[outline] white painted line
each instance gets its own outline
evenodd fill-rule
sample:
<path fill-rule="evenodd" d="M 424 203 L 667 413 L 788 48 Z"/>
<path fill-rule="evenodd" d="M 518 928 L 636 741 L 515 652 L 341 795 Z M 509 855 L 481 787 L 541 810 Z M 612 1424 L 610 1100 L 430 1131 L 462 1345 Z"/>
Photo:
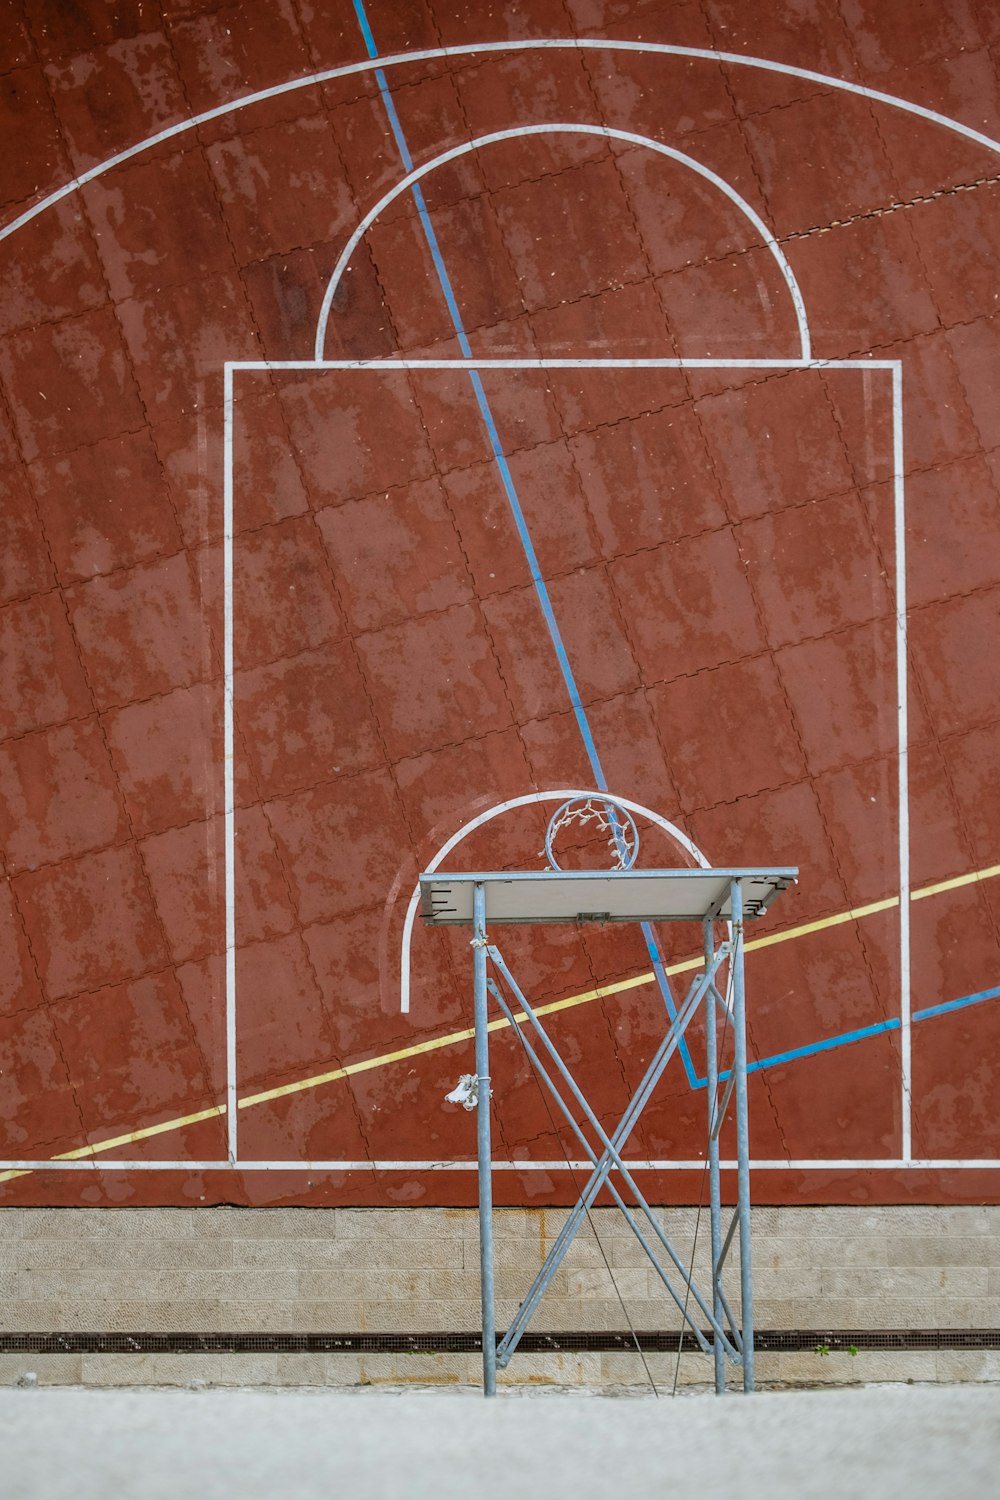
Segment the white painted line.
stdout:
<path fill-rule="evenodd" d="M 898 1171 L 912 1169 L 939 1170 L 994 1170 L 1000 1168 L 1000 1158 L 980 1159 L 942 1159 L 924 1158 L 905 1161 L 901 1158 L 815 1159 L 802 1160 L 776 1159 L 751 1159 L 750 1166 L 752 1171 L 855 1171 L 859 1169 Z M 287 1161 L 256 1161 L 241 1159 L 236 1164 L 240 1171 L 349 1171 L 358 1170 L 381 1171 L 477 1171 L 476 1160 L 443 1160 Z M 538 1161 L 493 1160 L 492 1168 L 499 1171 L 552 1173 L 569 1171 L 590 1173 L 593 1161 L 567 1161 L 563 1158 L 558 1160 Z M 673 1171 L 704 1171 L 705 1160 L 639 1159 L 623 1158 L 630 1170 Z M 719 1164 L 724 1171 L 736 1171 L 739 1165 L 735 1159 L 726 1159 Z"/>
<path fill-rule="evenodd" d="M 236 1030 L 235 845 L 234 749 L 233 564 L 234 499 L 233 494 L 233 432 L 234 410 L 233 371 L 228 363 L 224 371 L 224 768 L 226 958 L 225 967 L 226 1011 L 226 1091 L 227 1147 L 231 1164 L 235 1162 L 238 1152 L 237 1130 L 238 1126 Z"/>
<path fill-rule="evenodd" d="M 476 1160 L 257 1160 L 241 1158 L 231 1163 L 228 1159 L 203 1161 L 115 1160 L 96 1158 L 67 1161 L 21 1159 L 0 1163 L 0 1169 L 28 1173 L 43 1171 L 173 1171 L 186 1172 L 211 1170 L 325 1172 L 383 1171 L 388 1172 L 477 1172 Z M 750 1166 L 752 1171 L 961 1170 L 1000 1170 L 1000 1158 L 967 1159 L 927 1158 L 852 1158 L 821 1159 L 751 1159 Z M 493 1170 L 521 1172 L 591 1172 L 592 1161 L 567 1161 L 563 1159 L 546 1161 L 493 1160 Z M 623 1158 L 630 1170 L 673 1171 L 702 1171 L 706 1165 L 703 1159 L 688 1160 Z M 737 1171 L 737 1161 L 725 1159 L 720 1165 L 724 1171 Z"/>
<path fill-rule="evenodd" d="M 103 174 L 154 147 L 213 120 L 291 92 L 356 75 L 454 57 L 486 56 L 520 52 L 571 51 L 631 52 L 659 56 L 673 56 L 754 69 L 813 82 L 896 109 L 953 132 L 993 152 L 1000 153 L 1000 143 L 976 129 L 922 105 L 830 75 L 755 56 L 661 43 L 593 38 L 539 38 L 526 40 L 474 43 L 405 52 L 374 58 L 308 74 L 252 93 L 174 123 L 92 167 L 28 208 L 0 229 L 0 241 L 10 236 L 42 213 Z"/>
<path fill-rule="evenodd" d="M 899 360 L 824 360 L 808 358 L 742 361 L 722 360 L 547 360 L 543 359 L 398 361 L 236 361 L 225 364 L 228 379 L 236 371 L 307 370 L 459 369 L 467 371 L 471 365 L 484 369 L 607 368 L 681 368 L 688 367 L 732 368 L 888 370 L 893 378 L 896 567 L 905 566 L 905 549 L 899 550 L 905 515 L 902 461 L 901 365 Z M 906 730 L 905 703 L 906 623 L 904 598 L 902 609 L 897 603 L 897 697 L 901 674 L 904 689 L 898 721 L 900 772 L 900 891 L 909 893 L 908 842 L 908 808 L 905 798 Z M 593 789 L 577 789 L 528 794 L 496 804 L 473 818 L 446 841 L 424 868 L 432 874 L 445 858 L 468 835 L 492 819 L 516 807 L 597 794 Z M 404 921 L 400 954 L 400 1011 L 410 1011 L 411 979 L 410 950 L 420 897 L 418 884 L 411 895 Z M 613 793 L 611 799 L 655 823 L 681 844 L 702 867 L 708 867 L 707 859 L 681 830 L 653 810 Z M 909 1021 L 909 900 L 900 899 L 901 1013 Z M 235 1020 L 236 1014 L 235 955 L 227 950 L 227 1031 L 231 1028 L 233 1057 L 231 1109 L 235 1112 Z M 909 1154 L 909 1078 L 903 1074 L 904 1115 L 903 1162 Z M 226 473 L 231 502 L 232 466 L 231 388 L 227 428 Z M 225 602 L 228 646 L 231 654 L 233 591 L 230 571 Z M 227 865 L 227 943 L 229 934 L 229 895 L 234 872 Z M 227 706 L 232 697 L 231 656 L 227 675 Z M 390 887 L 394 896 L 399 887 L 399 874 Z M 229 513 L 226 533 L 232 533 L 232 517 Z M 232 753 L 231 741 L 227 740 L 227 755 Z M 273 1169 L 261 1163 L 256 1170 Z M 287 1163 L 273 1170 L 287 1170 Z"/>
<path fill-rule="evenodd" d="M 237 361 L 227 362 L 228 368 L 241 371 L 316 371 L 329 370 L 352 371 L 421 370 L 468 370 L 627 369 L 693 368 L 742 370 L 749 369 L 800 370 L 874 369 L 891 370 L 898 364 L 898 360 L 815 358 L 806 359 L 764 358 L 752 359 L 690 358 L 489 358 L 476 356 L 457 358 L 404 358 L 388 357 L 373 359 L 334 360 Z"/>
<path fill-rule="evenodd" d="M 279 368 L 314 369 L 317 362 L 253 362 L 226 362 L 224 373 L 224 596 L 225 630 L 224 746 L 225 762 L 227 1121 L 230 1161 L 207 1164 L 216 1168 L 242 1165 L 237 1156 L 236 1006 L 235 957 L 235 848 L 233 682 L 233 376 L 235 371 Z M 901 366 L 899 360 L 706 362 L 657 360 L 643 363 L 651 367 L 695 365 L 734 368 L 818 368 L 887 369 L 893 374 L 896 569 L 905 589 L 904 489 L 902 459 Z M 905 678 L 906 631 L 905 593 L 897 598 L 897 679 L 900 707 L 900 865 L 900 891 L 909 892 L 907 833 Z M 496 805 L 469 822 L 444 844 L 427 867 L 430 872 L 470 831 L 515 806 L 594 793 L 576 788 L 530 795 Z M 629 361 L 398 361 L 398 367 L 467 368 L 470 362 L 485 368 L 576 368 L 580 363 L 613 368 Z M 0 1162 L 0 1171 L 99 1168 L 110 1170 L 181 1170 L 177 1163 L 145 1162 L 137 1163 L 99 1162 L 90 1157 L 80 1162 Z M 901 900 L 901 960 L 903 983 L 900 1011 L 907 1029 L 906 1065 L 909 1061 L 909 901 Z M 401 1010 L 409 1007 L 409 951 L 419 894 L 416 887 L 408 907 L 401 949 Z M 614 800 L 659 824 L 705 868 L 706 858 L 680 830 L 651 810 L 622 797 Z M 908 1165 L 910 1077 L 903 1072 L 904 1141 L 902 1158 L 891 1166 Z M 389 362 L 321 362 L 320 369 L 386 369 Z M 307 1170 L 310 1163 L 253 1164 L 255 1170 Z M 372 1163 L 341 1163 L 330 1170 L 363 1170 Z M 835 1163 L 796 1163 L 801 1170 L 826 1167 Z M 423 1163 L 399 1164 L 399 1169 L 425 1170 Z M 535 1170 L 526 1163 L 511 1163 L 512 1169 Z M 675 1170 L 688 1169 L 682 1164 L 671 1164 Z M 945 1161 L 941 1166 L 965 1165 Z M 191 1171 L 207 1166 L 194 1163 Z"/>
<path fill-rule="evenodd" d="M 423 178 L 442 166 L 488 145 L 538 135 L 562 134 L 589 135 L 643 147 L 685 166 L 712 184 L 730 200 L 758 232 L 775 261 L 789 291 L 795 314 L 803 360 L 809 360 L 811 352 L 810 336 L 804 303 L 791 266 L 770 229 L 752 207 L 727 181 L 693 157 L 646 136 L 606 126 L 581 123 L 553 122 L 511 128 L 482 135 L 443 152 L 407 173 L 364 216 L 345 245 L 328 283 L 318 319 L 315 341 L 315 359 L 322 360 L 330 309 L 342 277 L 360 240 L 385 208 Z"/>
<path fill-rule="evenodd" d="M 912 1153 L 911 981 L 910 924 L 909 796 L 908 787 L 908 669 L 907 614 L 902 383 L 902 364 L 897 362 L 892 372 L 894 502 L 898 726 L 898 811 L 900 907 L 901 1100 L 901 1155 L 908 1161 Z"/>

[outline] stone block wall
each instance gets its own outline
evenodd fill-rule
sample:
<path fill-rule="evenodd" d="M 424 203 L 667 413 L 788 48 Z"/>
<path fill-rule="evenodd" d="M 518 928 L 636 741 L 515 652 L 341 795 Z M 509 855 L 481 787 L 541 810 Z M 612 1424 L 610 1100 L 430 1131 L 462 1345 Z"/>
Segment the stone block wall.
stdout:
<path fill-rule="evenodd" d="M 479 1327 L 478 1218 L 473 1211 L 436 1209 L 10 1209 L 0 1210 L 0 1330 L 10 1332 L 193 1332 L 206 1333 L 471 1332 Z M 1000 1208 L 953 1207 L 755 1208 L 753 1215 L 755 1326 L 787 1330 L 990 1328 L 1000 1327 Z M 480 1373 L 479 1355 L 407 1354 L 74 1354 L 0 1353 L 0 1384 L 37 1374 L 39 1382 L 99 1384 L 240 1384 L 475 1383 Z M 572 1246 L 532 1325 L 533 1331 L 679 1329 L 679 1315 L 618 1211 L 600 1209 Z M 895 1380 L 1000 1380 L 1000 1351 L 819 1352 L 759 1353 L 761 1384 Z M 504 1380 L 590 1386 L 710 1383 L 710 1359 L 700 1355 L 517 1354 Z M 558 1230 L 565 1211 L 498 1210 L 496 1217 L 497 1326 L 505 1326 Z M 665 1210 L 668 1231 L 685 1260 L 695 1241 L 695 1211 Z M 705 1213 L 697 1226 L 696 1267 L 704 1278 L 709 1223 Z"/>

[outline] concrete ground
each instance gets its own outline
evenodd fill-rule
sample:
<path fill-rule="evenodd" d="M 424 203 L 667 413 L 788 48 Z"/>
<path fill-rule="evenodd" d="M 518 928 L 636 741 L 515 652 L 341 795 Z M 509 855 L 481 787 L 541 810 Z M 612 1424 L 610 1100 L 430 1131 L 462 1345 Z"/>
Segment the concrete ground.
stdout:
<path fill-rule="evenodd" d="M 555 1497 L 588 1500 L 621 1494 L 761 1497 L 765 1500 L 843 1500 L 903 1496 L 910 1500 L 978 1500 L 994 1491 L 1000 1452 L 1000 1392 L 994 1387 L 892 1387 L 762 1394 L 718 1400 L 708 1394 L 662 1401 L 526 1391 L 486 1403 L 474 1392 L 308 1391 L 0 1390 L 5 1500 L 132 1500 L 195 1494 L 202 1500 L 270 1500 L 277 1496 L 308 1500 L 348 1493 L 355 1500 L 418 1496 L 446 1500 L 539 1492 L 543 1484 Z"/>

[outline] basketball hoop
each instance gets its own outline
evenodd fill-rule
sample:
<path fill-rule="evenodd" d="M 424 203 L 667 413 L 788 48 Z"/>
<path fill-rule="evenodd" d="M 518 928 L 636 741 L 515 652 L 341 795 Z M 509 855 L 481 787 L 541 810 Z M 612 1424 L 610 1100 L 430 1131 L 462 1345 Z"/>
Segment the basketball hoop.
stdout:
<path fill-rule="evenodd" d="M 560 863 L 555 851 L 555 841 L 561 831 L 569 827 L 583 829 L 593 824 L 595 833 L 606 835 L 606 842 L 612 856 L 611 870 L 630 870 L 635 863 L 639 848 L 639 836 L 636 823 L 629 811 L 612 799 L 593 796 L 570 798 L 558 808 L 549 821 L 546 833 L 544 854 L 550 870 L 561 873 L 565 867 Z"/>

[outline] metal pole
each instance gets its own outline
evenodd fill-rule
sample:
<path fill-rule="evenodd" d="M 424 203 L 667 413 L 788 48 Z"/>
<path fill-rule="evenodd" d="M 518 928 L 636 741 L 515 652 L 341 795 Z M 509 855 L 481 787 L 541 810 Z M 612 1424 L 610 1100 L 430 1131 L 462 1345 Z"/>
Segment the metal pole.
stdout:
<path fill-rule="evenodd" d="M 745 1393 L 754 1391 L 754 1352 L 750 1221 L 750 1187 L 746 1032 L 744 980 L 744 925 L 741 881 L 736 879 L 731 882 L 732 949 L 734 1050 L 738 1175 L 738 1203 L 740 1247 L 743 1365 L 743 1385 Z"/>
<path fill-rule="evenodd" d="M 482 1344 L 485 1398 L 496 1395 L 496 1347 L 491 1159 L 489 1047 L 487 1004 L 487 971 L 485 889 L 479 881 L 474 885 L 473 930 L 475 1055 L 478 1084 L 477 1138 L 481 1278 Z"/>
<path fill-rule="evenodd" d="M 705 1003 L 706 1049 L 706 1074 L 708 1105 L 708 1141 L 710 1177 L 712 1298 L 716 1329 L 713 1340 L 715 1388 L 717 1396 L 725 1393 L 725 1361 L 723 1345 L 717 1330 L 722 1324 L 723 1314 L 719 1282 L 721 1274 L 721 1200 L 719 1135 L 715 1125 L 718 1106 L 718 1067 L 716 999 L 714 985 L 708 992 Z M 710 967 L 714 951 L 714 931 L 712 918 L 707 918 L 704 923 L 704 949 L 706 970 Z"/>

